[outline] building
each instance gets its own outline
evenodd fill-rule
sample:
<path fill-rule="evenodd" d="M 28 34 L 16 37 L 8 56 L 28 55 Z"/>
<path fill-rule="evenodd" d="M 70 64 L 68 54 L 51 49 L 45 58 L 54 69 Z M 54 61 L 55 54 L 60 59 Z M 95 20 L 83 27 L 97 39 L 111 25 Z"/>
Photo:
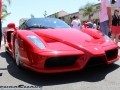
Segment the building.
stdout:
<path fill-rule="evenodd" d="M 81 21 L 81 22 L 88 21 L 88 16 L 84 17 L 83 16 L 83 11 L 84 10 L 80 9 L 78 11 L 73 13 L 69 13 L 65 11 L 62 10 L 56 13 L 58 15 L 58 17 L 64 17 L 65 20 L 70 26 L 72 19 L 73 16 L 78 16 Z M 91 20 L 92 21 L 96 21 L 97 24 L 99 21 L 99 11 L 97 12 L 96 13 L 92 15 Z M 114 13 L 114 9 L 117 7 L 117 3 L 113 4 L 112 4 L 111 8 L 112 6 L 112 15 Z M 99 4 L 96 4 L 95 3 L 94 8 L 100 9 L 100 4 L 102 3 L 97 3 Z M 22 18 L 21 20 L 20 18 L 19 24 L 20 24 L 25 20 L 30 19 L 28 18 Z M 52 14 L 46 17 L 54 17 L 55 12 L 54 14 Z"/>
<path fill-rule="evenodd" d="M 69 13 L 66 12 L 62 10 L 63 11 L 61 11 L 55 13 L 59 16 L 57 17 L 62 17 L 69 14 Z M 54 17 L 54 14 L 50 14 L 52 15 L 46 16 L 49 17 Z"/>
<path fill-rule="evenodd" d="M 9 28 L 5 27 L 2 27 L 2 32 L 5 32 L 3 31 Z"/>
<path fill-rule="evenodd" d="M 79 17 L 82 22 L 84 21 L 88 21 L 88 17 L 89 16 L 83 17 L 82 13 L 83 15 L 83 10 L 81 9 L 79 9 Z M 96 13 L 92 15 L 91 20 L 92 21 L 96 21 L 96 23 L 99 22 L 99 11 L 97 12 Z M 112 14 L 114 14 L 114 9 L 117 8 L 117 3 L 111 5 Z M 94 7 L 95 8 L 100 9 L 100 4 L 102 3 L 97 3 L 99 4 L 95 4 Z"/>
<path fill-rule="evenodd" d="M 68 24 L 72 23 L 71 22 L 71 18 L 74 16 L 78 16 L 81 21 L 81 22 L 88 21 L 89 21 L 88 16 L 84 17 L 83 16 L 83 10 L 81 9 L 78 10 L 80 11 L 73 13 L 62 16 L 63 17 L 66 19 Z M 98 9 L 98 12 L 94 13 L 91 18 L 91 21 L 96 21 L 97 24 L 99 21 L 99 14 L 100 4 L 102 3 L 97 3 L 99 4 L 95 4 L 94 7 L 94 8 Z M 117 8 L 117 3 L 111 5 L 112 14 L 114 14 L 114 9 Z"/>
<path fill-rule="evenodd" d="M 79 12 L 74 12 L 76 13 L 71 13 L 67 15 L 61 17 L 65 17 L 64 18 L 69 25 L 70 25 L 72 21 L 72 17 L 75 16 L 79 16 Z"/>

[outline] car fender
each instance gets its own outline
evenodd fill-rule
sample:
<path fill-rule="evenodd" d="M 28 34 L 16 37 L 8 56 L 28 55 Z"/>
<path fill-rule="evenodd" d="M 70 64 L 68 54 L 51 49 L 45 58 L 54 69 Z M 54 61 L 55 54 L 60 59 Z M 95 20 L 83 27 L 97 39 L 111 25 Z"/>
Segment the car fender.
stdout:
<path fill-rule="evenodd" d="M 88 28 L 84 28 L 86 29 L 82 29 L 81 31 L 89 35 L 95 39 L 99 39 L 103 37 L 100 33 L 101 33 L 101 31 L 94 29 Z"/>
<path fill-rule="evenodd" d="M 18 41 L 19 43 L 18 43 L 21 49 L 25 48 L 24 49 L 30 49 L 30 50 L 38 51 L 38 49 L 41 49 L 36 46 L 27 38 L 27 36 L 36 36 L 37 38 L 39 38 L 40 41 L 45 45 L 46 49 L 48 47 L 47 43 L 42 39 L 42 37 L 39 36 L 33 32 L 31 31 L 27 31 L 27 30 L 21 30 L 17 32 L 17 38 L 18 38 Z M 41 50 L 42 50 L 42 49 Z"/>

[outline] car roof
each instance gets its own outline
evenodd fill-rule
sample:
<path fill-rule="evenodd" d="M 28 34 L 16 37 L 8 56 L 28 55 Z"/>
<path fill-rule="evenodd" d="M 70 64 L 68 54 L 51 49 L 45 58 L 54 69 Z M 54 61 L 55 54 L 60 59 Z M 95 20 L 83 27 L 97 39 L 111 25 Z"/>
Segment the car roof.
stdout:
<path fill-rule="evenodd" d="M 45 17 L 47 18 L 44 17 L 42 18 L 30 18 L 25 21 L 27 21 L 33 19 L 57 19 L 59 18 L 55 18 Z"/>

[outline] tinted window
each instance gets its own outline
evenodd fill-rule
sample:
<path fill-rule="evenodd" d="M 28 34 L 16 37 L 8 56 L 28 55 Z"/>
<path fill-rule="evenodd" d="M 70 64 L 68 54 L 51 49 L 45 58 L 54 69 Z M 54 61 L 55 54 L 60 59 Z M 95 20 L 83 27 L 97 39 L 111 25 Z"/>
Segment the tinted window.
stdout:
<path fill-rule="evenodd" d="M 27 22 L 28 27 L 35 26 L 43 26 L 55 28 L 72 28 L 70 26 L 63 21 L 59 19 L 53 18 L 31 18 L 33 19 L 29 19 Z"/>
<path fill-rule="evenodd" d="M 19 29 L 23 30 L 26 29 L 27 25 L 26 27 L 26 22 L 23 22 L 19 27 Z"/>

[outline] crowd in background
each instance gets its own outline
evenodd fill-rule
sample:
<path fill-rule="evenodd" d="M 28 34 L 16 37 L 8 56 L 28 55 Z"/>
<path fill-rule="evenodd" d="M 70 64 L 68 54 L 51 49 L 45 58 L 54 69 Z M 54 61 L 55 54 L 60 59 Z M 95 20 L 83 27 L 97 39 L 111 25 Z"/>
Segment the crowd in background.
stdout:
<path fill-rule="evenodd" d="M 109 0 L 101 0 L 101 5 L 99 15 L 99 21 L 101 22 L 96 23 L 95 21 L 91 22 L 92 21 L 86 22 L 85 20 L 82 24 L 81 22 L 78 17 L 79 16 L 73 16 L 72 18 L 71 27 L 76 29 L 79 30 L 83 28 L 92 28 L 96 30 L 99 30 L 110 37 L 117 45 L 119 40 L 120 34 L 120 16 L 118 7 L 119 9 L 120 7 L 120 0 L 117 0 L 117 5 L 115 11 L 114 9 L 114 13 L 112 16 L 111 9 L 111 1 Z M 113 2 L 113 0 L 112 0 L 112 4 Z"/>
<path fill-rule="evenodd" d="M 91 28 L 98 30 L 99 30 L 99 23 L 94 22 L 96 21 L 90 22 L 92 21 L 87 22 L 85 21 L 82 23 L 80 19 L 79 20 L 78 16 L 73 16 L 72 18 L 71 27 L 79 30 L 83 28 Z M 89 26 L 85 27 L 85 25 L 83 24 L 87 23 L 88 25 Z"/>

